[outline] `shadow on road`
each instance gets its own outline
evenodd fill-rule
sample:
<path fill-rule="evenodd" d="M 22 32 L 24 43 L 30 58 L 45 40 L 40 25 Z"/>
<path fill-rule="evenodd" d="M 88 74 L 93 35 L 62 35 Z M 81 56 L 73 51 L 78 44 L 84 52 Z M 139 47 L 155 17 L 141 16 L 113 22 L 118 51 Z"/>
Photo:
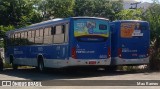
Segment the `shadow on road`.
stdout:
<path fill-rule="evenodd" d="M 29 68 L 25 69 L 17 69 L 19 70 L 6 69 L 2 72 L 0 74 L 16 77 L 23 78 L 27 80 L 31 80 L 35 81 L 37 80 L 41 81 L 39 80 L 43 81 L 48 80 L 63 79 L 72 79 L 87 78 L 95 77 L 106 76 L 115 76 L 122 75 L 131 74 L 138 73 L 142 73 L 144 72 L 132 71 L 116 71 L 112 72 L 101 70 L 89 70 L 91 69 L 80 70 L 76 69 L 78 70 L 72 70 L 68 71 L 64 70 L 57 70 L 49 69 L 46 71 L 42 73 L 43 72 L 39 72 L 34 68 Z"/>

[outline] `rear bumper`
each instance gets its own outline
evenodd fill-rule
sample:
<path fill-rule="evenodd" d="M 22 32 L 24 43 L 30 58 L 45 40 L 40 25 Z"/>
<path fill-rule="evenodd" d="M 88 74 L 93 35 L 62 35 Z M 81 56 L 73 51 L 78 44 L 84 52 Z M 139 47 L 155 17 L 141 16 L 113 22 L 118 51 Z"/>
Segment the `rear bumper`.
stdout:
<path fill-rule="evenodd" d="M 68 65 L 69 66 L 106 66 L 111 64 L 111 58 L 103 59 L 89 59 L 91 60 L 87 59 L 88 60 L 82 59 L 77 59 L 69 58 Z M 94 61 L 97 63 L 93 64 L 89 64 L 90 61 Z"/>
<path fill-rule="evenodd" d="M 113 57 L 115 58 L 112 58 L 112 63 L 110 64 L 115 65 L 135 65 L 148 64 L 149 62 L 149 57 L 140 59 L 125 59 L 117 57 Z"/>

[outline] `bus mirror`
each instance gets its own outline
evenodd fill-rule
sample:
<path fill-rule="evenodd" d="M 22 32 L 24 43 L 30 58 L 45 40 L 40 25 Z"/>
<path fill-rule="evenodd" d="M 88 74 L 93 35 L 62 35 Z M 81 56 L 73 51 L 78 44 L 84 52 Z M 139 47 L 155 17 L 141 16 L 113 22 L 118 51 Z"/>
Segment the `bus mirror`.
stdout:
<path fill-rule="evenodd" d="M 55 27 L 52 27 L 51 30 L 51 35 L 55 35 L 56 31 L 55 33 Z"/>

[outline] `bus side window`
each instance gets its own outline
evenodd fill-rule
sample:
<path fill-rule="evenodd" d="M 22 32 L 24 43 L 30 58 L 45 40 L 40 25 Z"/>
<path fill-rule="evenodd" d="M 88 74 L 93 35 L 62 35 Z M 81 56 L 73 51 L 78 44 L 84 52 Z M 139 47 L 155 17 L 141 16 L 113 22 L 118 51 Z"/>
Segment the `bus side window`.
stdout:
<path fill-rule="evenodd" d="M 56 29 L 55 31 L 56 27 L 51 27 L 51 35 L 55 35 L 56 33 Z"/>
<path fill-rule="evenodd" d="M 19 45 L 18 44 L 18 33 L 15 33 L 15 46 Z"/>
<path fill-rule="evenodd" d="M 65 25 L 62 25 L 62 33 L 65 33 Z"/>
<path fill-rule="evenodd" d="M 35 31 L 35 44 L 39 44 L 41 42 L 39 42 L 40 30 L 39 29 Z"/>
<path fill-rule="evenodd" d="M 14 33 L 14 47 L 16 45 L 17 35 L 17 33 Z"/>
<path fill-rule="evenodd" d="M 24 45 L 28 45 L 28 32 L 24 32 L 24 37 L 25 41 L 24 39 Z"/>
<path fill-rule="evenodd" d="M 40 35 L 39 39 L 40 43 L 44 44 L 43 43 L 44 30 L 42 27 L 40 30 Z"/>
<path fill-rule="evenodd" d="M 36 30 L 36 34 L 35 41 L 36 44 L 43 44 L 43 28 Z"/>
<path fill-rule="evenodd" d="M 34 32 L 36 31 L 28 31 L 28 44 L 30 45 L 34 44 L 34 34 L 35 36 Z"/>
<path fill-rule="evenodd" d="M 5 45 L 9 46 L 12 45 L 12 34 L 9 34 L 7 41 L 6 39 L 7 44 Z"/>
<path fill-rule="evenodd" d="M 21 45 L 26 45 L 24 44 L 25 42 L 25 33 L 23 32 L 21 32 Z"/>
<path fill-rule="evenodd" d="M 50 27 L 46 27 L 44 30 L 44 39 L 43 43 L 45 44 L 49 44 L 53 43 L 53 41 L 52 28 Z"/>
<path fill-rule="evenodd" d="M 64 41 L 64 34 L 62 28 L 63 30 L 63 25 L 57 25 L 59 26 L 55 26 L 55 34 L 53 36 L 53 43 L 63 43 Z"/>
<path fill-rule="evenodd" d="M 10 39 L 9 37 L 10 41 L 9 44 L 6 45 L 11 46 L 9 45 L 13 46 L 14 44 L 14 34 L 11 34 Z"/>

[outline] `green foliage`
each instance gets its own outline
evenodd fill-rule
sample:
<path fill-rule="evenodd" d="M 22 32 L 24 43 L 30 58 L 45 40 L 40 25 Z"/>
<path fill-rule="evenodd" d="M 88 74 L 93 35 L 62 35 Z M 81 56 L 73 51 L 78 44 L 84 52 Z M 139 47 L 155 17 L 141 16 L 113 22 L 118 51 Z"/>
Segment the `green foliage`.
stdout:
<path fill-rule="evenodd" d="M 61 18 L 70 17 L 74 15 L 73 8 L 75 3 L 74 1 L 76 0 L 41 0 L 38 5 L 38 9 L 41 13 L 44 20 L 52 18 Z"/>
<path fill-rule="evenodd" d="M 0 19 L 1 17 L 0 21 L 0 25 L 8 26 L 9 25 L 14 25 L 16 27 L 20 27 L 33 23 L 38 22 L 34 20 L 31 19 L 36 19 L 38 18 L 39 20 L 39 17 L 35 18 L 36 15 L 34 15 L 38 13 L 34 10 L 34 2 L 37 0 L 0 0 Z M 31 22 L 31 21 L 35 21 L 36 22 Z"/>
<path fill-rule="evenodd" d="M 144 11 L 143 18 L 143 19 L 148 21 L 150 23 L 151 35 L 151 46 L 152 44 L 151 49 L 150 64 L 150 66 L 152 70 L 155 69 L 159 69 L 160 71 L 160 65 L 159 67 L 160 61 L 160 57 L 159 59 L 160 55 L 159 57 L 160 53 L 160 11 L 159 7 L 160 9 L 160 4 L 154 3 L 149 9 L 148 7 L 148 11 L 147 9 L 145 13 Z"/>
<path fill-rule="evenodd" d="M 122 2 L 118 1 L 101 0 L 100 0 L 76 0 L 75 5 L 75 10 L 74 8 L 75 16 L 91 16 L 104 17 L 108 18 L 115 19 L 115 14 L 119 12 L 123 9 Z"/>
<path fill-rule="evenodd" d="M 121 20 L 119 19 L 124 20 L 142 20 L 141 16 L 142 14 L 142 9 L 134 9 L 136 10 L 126 9 L 128 10 L 123 10 L 121 11 L 116 15 L 118 20 Z"/>
<path fill-rule="evenodd" d="M 148 21 L 150 23 L 151 35 L 152 40 L 154 40 L 158 38 L 159 40 L 160 38 L 160 29 L 159 31 L 160 27 L 160 11 L 159 7 L 160 9 L 160 4 L 154 4 L 149 8 L 148 9 L 145 13 L 144 12 L 143 19 Z"/>
<path fill-rule="evenodd" d="M 8 26 L 2 26 L 1 24 L 0 29 L 0 48 L 3 47 L 4 47 L 4 43 L 3 39 L 5 36 L 5 32 L 10 31 L 8 30 L 13 30 L 14 28 L 14 27 L 10 25 Z"/>
<path fill-rule="evenodd" d="M 5 33 L 10 30 L 13 30 L 14 28 L 14 26 L 8 25 L 10 26 L 5 26 L 1 25 L 0 28 L 0 48 L 5 46 L 4 43 L 5 42 L 1 39 L 5 38 Z"/>
<path fill-rule="evenodd" d="M 14 29 L 14 26 L 10 25 L 9 26 L 5 26 L 1 25 L 0 28 L 0 38 L 4 37 L 5 33 L 6 32 Z"/>

